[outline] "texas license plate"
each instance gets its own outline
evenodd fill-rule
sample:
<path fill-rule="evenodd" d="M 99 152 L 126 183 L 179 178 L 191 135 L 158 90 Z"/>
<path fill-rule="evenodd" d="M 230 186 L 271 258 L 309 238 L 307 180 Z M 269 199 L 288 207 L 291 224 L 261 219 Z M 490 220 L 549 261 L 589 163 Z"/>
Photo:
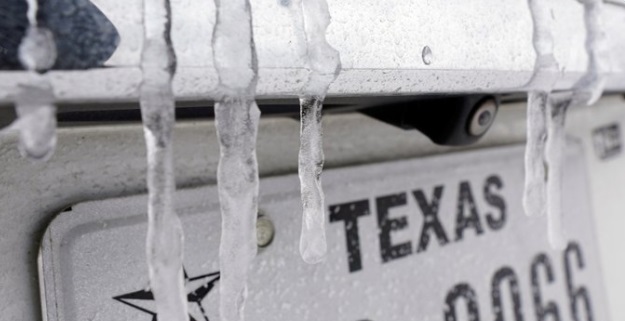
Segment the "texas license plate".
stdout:
<path fill-rule="evenodd" d="M 568 241 L 566 249 L 552 250 L 547 242 L 546 217 L 526 217 L 521 202 L 523 179 L 523 146 L 507 147 L 371 165 L 328 170 L 322 174 L 325 192 L 329 251 L 324 263 L 309 266 L 299 257 L 298 246 L 301 221 L 301 208 L 297 175 L 261 179 L 260 213 L 274 224 L 275 234 L 272 243 L 259 251 L 251 270 L 245 314 L 248 320 L 302 320 L 381 321 L 404 320 L 439 321 L 520 320 L 608 320 L 582 151 L 576 144 L 569 144 L 564 170 L 564 226 Z M 138 196 L 79 204 L 58 216 L 48 228 L 41 250 L 41 278 L 46 318 L 50 321 L 117 320 L 158 320 L 152 294 L 149 288 L 145 260 L 146 196 Z M 184 225 L 186 243 L 184 265 L 191 320 L 218 320 L 220 218 L 216 187 L 177 191 L 176 206 Z"/>

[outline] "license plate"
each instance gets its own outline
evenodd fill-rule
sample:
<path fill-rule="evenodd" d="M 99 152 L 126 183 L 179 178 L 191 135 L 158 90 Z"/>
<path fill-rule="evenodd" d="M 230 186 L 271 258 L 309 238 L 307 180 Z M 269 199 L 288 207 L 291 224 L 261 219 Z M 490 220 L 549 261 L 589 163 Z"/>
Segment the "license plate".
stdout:
<path fill-rule="evenodd" d="M 261 179 L 260 212 L 274 224 L 275 234 L 272 244 L 258 252 L 249 277 L 249 295 L 245 312 L 248 320 L 312 320 L 377 321 L 410 320 L 434 321 L 525 320 L 608 320 L 593 221 L 589 203 L 585 165 L 581 147 L 570 142 L 564 169 L 564 226 L 568 241 L 566 249 L 552 250 L 547 242 L 546 217 L 524 216 L 521 202 L 523 179 L 523 146 L 506 147 L 324 171 L 323 178 L 325 192 L 329 251 L 324 263 L 309 266 L 299 258 L 298 246 L 302 218 L 297 175 Z M 44 313 L 49 321 L 94 320 L 157 320 L 155 305 L 149 288 L 145 261 L 146 195 L 79 204 L 61 214 L 51 223 L 43 240 L 40 259 Z M 177 191 L 176 208 L 183 221 L 186 242 L 184 265 L 190 315 L 195 320 L 218 320 L 218 251 L 220 235 L 220 219 L 217 193 L 214 187 Z"/>

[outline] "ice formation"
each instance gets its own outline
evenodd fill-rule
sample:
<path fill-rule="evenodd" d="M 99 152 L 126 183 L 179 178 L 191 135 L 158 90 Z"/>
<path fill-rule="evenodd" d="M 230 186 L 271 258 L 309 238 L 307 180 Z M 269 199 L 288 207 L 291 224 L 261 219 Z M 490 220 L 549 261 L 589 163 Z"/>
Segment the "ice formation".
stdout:
<path fill-rule="evenodd" d="M 324 259 L 327 250 L 325 222 L 324 196 L 321 184 L 321 176 L 324 160 L 322 141 L 322 107 L 328 88 L 338 75 L 341 68 L 339 52 L 332 47 L 326 40 L 326 32 L 331 20 L 329 9 L 326 0 L 296 0 L 291 3 L 296 32 L 301 42 L 306 44 L 306 50 L 304 60 L 310 70 L 309 78 L 300 97 L 300 112 L 301 118 L 299 162 L 299 172 L 303 210 L 302 229 L 300 243 L 300 252 L 303 260 L 309 263 L 317 263 Z"/>
<path fill-rule="evenodd" d="M 217 17 L 213 38 L 213 51 L 215 67 L 218 73 L 221 96 L 217 98 L 215 106 L 215 117 L 220 146 L 220 157 L 218 169 L 218 186 L 222 220 L 222 230 L 219 259 L 220 263 L 220 313 L 222 321 L 243 321 L 245 301 L 247 296 L 247 277 L 250 265 L 257 252 L 256 233 L 258 190 L 258 169 L 256 155 L 256 139 L 260 112 L 255 102 L 255 89 L 257 81 L 257 61 L 253 37 L 251 8 L 248 0 L 216 0 Z"/>
<path fill-rule="evenodd" d="M 51 157 L 56 146 L 56 108 L 54 104 L 54 95 L 52 86 L 44 73 L 52 67 L 56 59 L 56 46 L 52 32 L 45 27 L 39 25 L 37 20 L 38 4 L 36 0 L 28 0 L 28 10 L 27 14 L 29 25 L 18 51 L 19 59 L 23 66 L 29 73 L 29 79 L 27 83 L 19 85 L 19 89 L 15 98 L 16 113 L 18 117 L 17 121 L 12 124 L 10 129 L 17 129 L 20 134 L 19 150 L 22 155 L 32 160 L 46 160 Z"/>
<path fill-rule="evenodd" d="M 174 210 L 173 202 L 175 186 L 173 159 L 172 133 L 175 122 L 175 100 L 172 88 L 172 81 L 176 67 L 176 60 L 170 36 L 171 13 L 169 0 L 144 0 L 144 42 L 141 61 L 143 78 L 140 89 L 140 102 L 146 143 L 148 168 L 147 177 L 149 195 L 148 206 L 148 228 L 146 244 L 146 250 L 151 290 L 154 295 L 158 319 L 172 321 L 188 321 L 186 293 L 183 281 L 183 233 L 181 223 Z"/>

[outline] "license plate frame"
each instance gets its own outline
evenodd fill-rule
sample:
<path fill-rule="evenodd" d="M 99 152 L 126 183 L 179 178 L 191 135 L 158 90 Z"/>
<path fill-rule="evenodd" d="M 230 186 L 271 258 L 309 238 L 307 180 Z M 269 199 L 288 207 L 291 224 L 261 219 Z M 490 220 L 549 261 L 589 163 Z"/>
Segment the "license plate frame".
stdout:
<path fill-rule="evenodd" d="M 514 320 L 519 314 L 529 321 L 550 311 L 547 305 L 553 301 L 564 321 L 585 314 L 585 296 L 589 296 L 594 320 L 609 320 L 588 188 L 583 150 L 577 142 L 569 140 L 564 167 L 564 227 L 572 241 L 566 250 L 552 250 L 547 243 L 546 217 L 525 217 L 521 205 L 523 178 L 523 146 L 499 147 L 376 164 L 326 170 L 323 175 L 326 203 L 329 252 L 326 261 L 317 265 L 308 265 L 299 258 L 298 245 L 301 217 L 297 174 L 261 179 L 259 210 L 274 223 L 276 233 L 272 245 L 260 250 L 251 271 L 246 315 L 248 319 L 281 320 L 403 320 L 460 321 L 472 313 L 478 317 L 470 320 L 486 320 L 501 315 L 502 320 Z M 50 321 L 97 320 L 156 320 L 149 294 L 144 252 L 146 195 L 77 204 L 54 219 L 46 231 L 40 253 L 40 273 L 45 318 Z M 190 303 L 190 313 L 195 320 L 218 320 L 218 287 L 213 278 L 218 270 L 217 256 L 219 243 L 220 221 L 216 186 L 177 191 L 175 203 L 186 234 L 185 262 L 188 290 L 212 284 L 211 291 L 197 303 Z M 425 240 L 422 235 L 427 209 L 436 214 L 430 217 Z M 481 234 L 472 212 L 473 207 L 477 212 Z M 540 297 L 537 305 L 534 289 L 538 289 Z M 436 230 L 443 228 L 444 239 Z M 433 201 L 438 194 L 440 202 Z"/>

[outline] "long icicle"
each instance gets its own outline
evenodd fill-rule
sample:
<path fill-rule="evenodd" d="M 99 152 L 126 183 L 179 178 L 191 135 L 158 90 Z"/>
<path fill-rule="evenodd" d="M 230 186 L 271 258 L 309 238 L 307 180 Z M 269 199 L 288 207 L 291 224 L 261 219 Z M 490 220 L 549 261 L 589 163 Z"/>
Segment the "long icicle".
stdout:
<path fill-rule="evenodd" d="M 244 319 L 244 308 L 247 295 L 247 277 L 250 266 L 257 252 L 256 235 L 256 223 L 258 207 L 258 169 L 256 155 L 256 140 L 260 112 L 255 102 L 255 91 L 257 80 L 257 60 L 253 38 L 251 9 L 249 0 L 216 0 L 217 15 L 213 38 L 213 49 L 214 61 L 219 79 L 219 88 L 222 95 L 215 104 L 215 115 L 217 131 L 220 143 L 220 157 L 218 169 L 218 186 L 222 220 L 222 230 L 220 248 L 220 313 L 222 321 L 240 321 Z"/>
<path fill-rule="evenodd" d="M 562 226 L 562 181 L 563 175 L 562 170 L 566 140 L 565 139 L 565 120 L 567 111 L 571 104 L 570 98 L 567 94 L 567 97 L 558 99 L 552 97 L 547 105 L 547 129 L 548 131 L 545 149 L 545 156 L 548 167 L 548 178 L 546 190 L 547 195 L 546 200 L 548 227 L 548 239 L 553 249 L 563 249 L 566 242 L 566 238 Z"/>
<path fill-rule="evenodd" d="M 30 74 L 28 83 L 19 85 L 15 101 L 18 119 L 8 129 L 18 129 L 20 135 L 19 150 L 22 155 L 32 160 L 48 160 L 52 155 L 56 146 L 56 131 L 57 123 L 53 89 L 45 74 L 55 63 L 57 54 L 55 41 L 52 33 L 45 25 L 41 25 L 37 18 L 38 8 L 38 0 L 28 0 L 28 10 L 27 14 L 29 25 L 18 51 L 19 59 L 24 67 Z"/>
<path fill-rule="evenodd" d="M 545 143 L 547 139 L 546 117 L 547 107 L 550 97 L 549 93 L 542 91 L 532 91 L 528 93 L 527 120 L 526 129 L 527 133 L 525 153 L 525 184 L 523 198 L 523 204 L 525 213 L 529 216 L 535 215 L 541 215 L 545 213 L 546 197 L 546 180 L 547 180 L 545 168 L 546 164 L 545 155 Z"/>
<path fill-rule="evenodd" d="M 176 60 L 170 36 L 171 12 L 169 0 L 144 0 L 144 41 L 141 64 L 143 79 L 140 89 L 140 102 L 146 143 L 148 167 L 147 180 L 149 193 L 148 210 L 148 228 L 146 244 L 146 250 L 151 290 L 154 295 L 158 319 L 172 321 L 188 321 L 187 303 L 183 280 L 183 233 L 180 220 L 174 211 L 173 200 L 175 185 L 173 162 L 172 133 L 175 122 L 175 100 L 172 88 L 172 80 L 176 67 Z"/>
<path fill-rule="evenodd" d="M 579 105 L 593 105 L 601 96 L 605 82 L 604 76 L 605 42 L 605 36 L 601 24 L 601 13 L 603 4 L 603 0 L 581 0 L 584 7 L 584 20 L 586 28 L 586 38 L 585 47 L 588 57 L 587 70 L 584 76 L 575 84 L 572 95 L 557 99 L 553 98 L 549 105 L 550 110 L 547 114 L 547 121 L 548 135 L 546 145 L 546 156 L 548 167 L 547 198 L 547 204 L 549 240 L 553 248 L 560 249 L 565 246 L 566 234 L 563 229 L 562 222 L 563 215 L 562 210 L 562 177 L 563 155 L 565 148 L 565 123 L 566 113 L 569 108 Z"/>
<path fill-rule="evenodd" d="M 547 107 L 550 97 L 550 92 L 555 82 L 558 65 L 553 54 L 553 37 L 549 25 L 550 14 L 547 2 L 539 0 L 528 0 L 533 23 L 533 45 L 536 55 L 534 73 L 528 84 L 531 90 L 528 94 L 527 117 L 527 140 L 525 154 L 525 185 L 523 197 L 524 210 L 527 215 L 541 215 L 545 213 L 546 195 L 545 148 L 545 142 L 547 138 L 546 117 Z"/>
<path fill-rule="evenodd" d="M 299 41 L 306 43 L 307 50 L 305 59 L 310 69 L 309 78 L 303 90 L 300 100 L 301 127 L 300 132 L 299 172 L 303 210 L 302 228 L 300 242 L 300 253 L 304 261 L 311 264 L 317 263 L 323 260 L 327 251 L 325 224 L 324 195 L 321 184 L 321 176 L 324 160 L 322 141 L 322 107 L 329 86 L 339 74 L 341 68 L 339 52 L 332 47 L 326 40 L 326 32 L 331 20 L 327 0 L 299 0 L 293 2 L 292 9 L 295 23 L 303 23 L 303 26 L 296 26 L 298 36 L 306 38 Z"/>

